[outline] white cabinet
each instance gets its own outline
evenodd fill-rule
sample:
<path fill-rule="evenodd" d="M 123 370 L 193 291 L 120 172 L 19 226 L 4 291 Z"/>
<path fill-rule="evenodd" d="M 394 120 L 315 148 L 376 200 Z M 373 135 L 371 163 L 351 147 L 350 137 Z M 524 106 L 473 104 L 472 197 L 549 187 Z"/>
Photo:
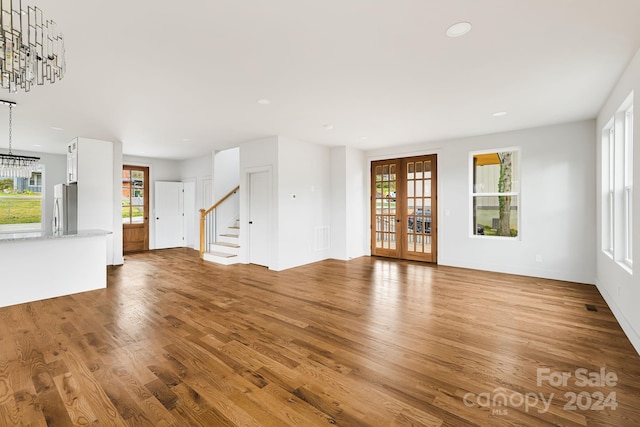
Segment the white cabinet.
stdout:
<path fill-rule="evenodd" d="M 67 145 L 67 184 L 76 183 L 78 180 L 78 138 L 76 138 Z"/>
<path fill-rule="evenodd" d="M 114 232 L 114 180 L 114 146 L 112 142 L 83 138 L 77 138 L 68 143 L 67 158 L 67 175 L 69 182 L 77 182 L 77 204 L 78 230 L 104 230 L 110 232 Z M 108 235 L 107 240 L 108 249 L 107 260 L 109 264 L 109 256 L 113 250 L 112 236 Z"/>

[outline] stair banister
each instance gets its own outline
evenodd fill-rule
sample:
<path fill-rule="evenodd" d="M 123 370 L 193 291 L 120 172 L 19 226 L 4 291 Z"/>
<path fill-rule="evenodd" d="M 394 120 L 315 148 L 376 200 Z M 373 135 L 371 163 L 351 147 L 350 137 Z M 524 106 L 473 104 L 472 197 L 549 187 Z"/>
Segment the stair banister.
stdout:
<path fill-rule="evenodd" d="M 236 187 L 223 197 L 217 202 L 208 209 L 200 209 L 200 250 L 199 248 L 200 255 L 200 259 L 204 259 L 205 247 L 206 247 L 205 232 L 206 227 L 205 225 L 206 217 L 215 211 L 214 210 L 239 190 L 240 186 L 239 185 Z"/>

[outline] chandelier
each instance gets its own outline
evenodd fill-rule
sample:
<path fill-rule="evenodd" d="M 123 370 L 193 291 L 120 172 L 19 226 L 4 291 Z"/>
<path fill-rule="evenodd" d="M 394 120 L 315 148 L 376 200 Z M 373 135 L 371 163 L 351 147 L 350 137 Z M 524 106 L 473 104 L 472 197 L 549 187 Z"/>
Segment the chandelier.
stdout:
<path fill-rule="evenodd" d="M 12 109 L 15 104 L 15 102 L 0 100 L 0 103 L 9 106 L 9 149 L 8 154 L 4 154 L 0 153 L 0 177 L 19 178 L 30 178 L 33 172 L 37 170 L 40 158 L 36 157 L 28 156 L 14 155 L 12 152 Z"/>
<path fill-rule="evenodd" d="M 66 66 L 64 58 L 64 44 L 62 35 L 58 33 L 55 22 L 51 20 L 44 21 L 42 11 L 38 7 L 27 6 L 26 10 L 21 7 L 21 0 L 2 0 L 0 14 L 0 87 L 7 89 L 14 94 L 19 87 L 29 92 L 33 84 L 43 85 L 46 80 L 52 83 L 64 76 Z"/>

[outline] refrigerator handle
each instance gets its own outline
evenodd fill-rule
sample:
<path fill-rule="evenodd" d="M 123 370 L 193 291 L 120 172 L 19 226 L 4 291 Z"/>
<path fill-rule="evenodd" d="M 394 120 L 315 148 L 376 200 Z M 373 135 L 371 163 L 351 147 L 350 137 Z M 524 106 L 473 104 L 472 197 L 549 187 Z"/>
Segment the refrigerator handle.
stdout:
<path fill-rule="evenodd" d="M 58 199 L 55 199 L 54 202 L 53 223 L 53 230 L 52 230 L 54 233 L 59 231 L 59 214 L 60 216 L 59 207 L 59 203 Z"/>

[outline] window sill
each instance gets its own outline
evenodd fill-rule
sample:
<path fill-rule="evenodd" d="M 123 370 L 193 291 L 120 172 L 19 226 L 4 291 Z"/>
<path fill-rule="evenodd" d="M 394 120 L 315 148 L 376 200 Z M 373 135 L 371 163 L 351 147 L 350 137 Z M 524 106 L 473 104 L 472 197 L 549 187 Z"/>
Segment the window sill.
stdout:
<path fill-rule="evenodd" d="M 627 260 L 623 261 L 617 261 L 617 264 L 624 270 L 631 275 L 633 275 L 633 266 L 632 262 L 626 261 Z"/>

